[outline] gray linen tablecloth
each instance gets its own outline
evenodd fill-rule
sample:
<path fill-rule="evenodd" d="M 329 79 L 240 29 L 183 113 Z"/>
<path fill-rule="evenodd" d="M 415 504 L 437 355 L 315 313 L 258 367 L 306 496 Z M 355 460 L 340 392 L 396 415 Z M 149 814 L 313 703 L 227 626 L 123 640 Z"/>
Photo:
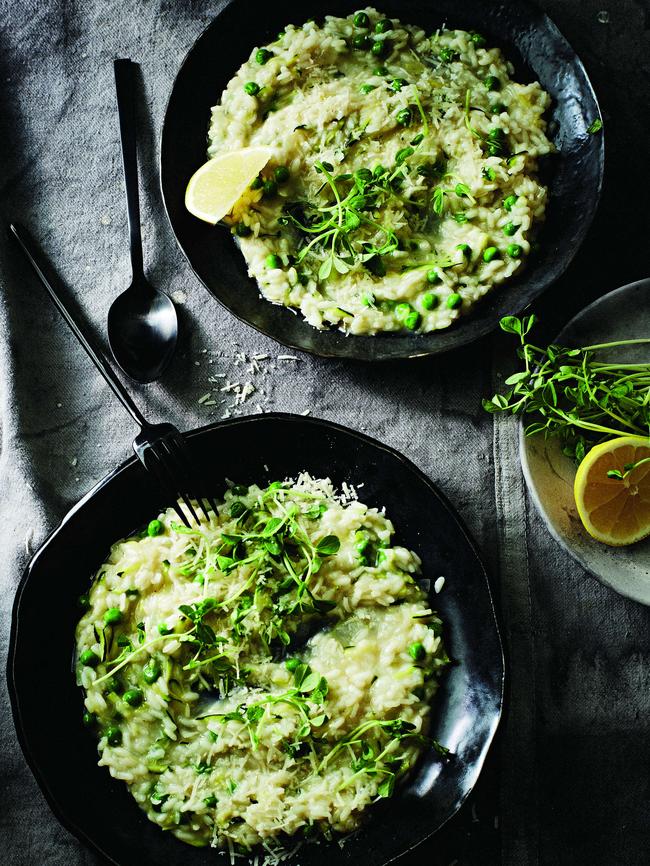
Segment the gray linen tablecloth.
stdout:
<path fill-rule="evenodd" d="M 131 390 L 150 415 L 189 428 L 223 417 L 271 410 L 312 413 L 369 433 L 408 455 L 435 481 L 460 511 L 488 563 L 499 605 L 509 664 L 509 710 L 475 797 L 455 822 L 404 862 L 412 865 L 573 864 L 640 866 L 649 862 L 647 761 L 650 705 L 648 611 L 601 586 L 557 547 L 527 500 L 518 462 L 516 425 L 484 415 L 479 404 L 510 364 L 511 344 L 499 336 L 454 355 L 419 363 L 368 366 L 295 356 L 233 319 L 195 281 L 175 244 L 162 209 L 155 167 L 159 131 L 166 98 L 181 58 L 218 8 L 219 3 L 121 0 L 54 0 L 50 3 L 1 0 L 0 75 L 3 216 L 29 224 L 72 292 L 84 319 L 103 340 L 107 309 L 117 291 L 128 284 L 129 272 L 112 65 L 114 56 L 129 56 L 143 64 L 141 139 L 145 257 L 152 282 L 170 292 L 178 302 L 182 329 L 179 353 L 161 383 Z M 2 440 L 0 462 L 2 557 L 0 564 L 1 644 L 4 667 L 14 589 L 30 554 L 82 493 L 129 455 L 134 429 L 2 233 L 1 249 L 0 372 Z M 617 121 L 612 124 L 612 153 L 622 181 L 609 186 L 604 206 L 627 218 L 626 189 L 647 202 L 649 173 L 643 155 L 647 140 L 648 54 L 648 5 L 625 1 L 604 12 L 599 3 L 555 0 L 544 4 L 584 56 Z M 10 866 L 75 866 L 99 862 L 55 822 L 27 768 L 16 742 L 4 680 L 0 683 L 0 852 Z M 626 226 L 606 224 L 602 214 L 571 272 L 541 305 L 548 335 L 588 299 L 646 272 L 647 226 L 641 217 Z M 250 382 L 256 390 L 242 405 L 222 386 Z M 625 69 L 641 69 L 629 96 Z M 643 137 L 644 148 L 627 148 L 634 135 Z M 600 255 L 605 241 L 620 254 Z M 250 369 L 252 355 L 265 356 Z"/>

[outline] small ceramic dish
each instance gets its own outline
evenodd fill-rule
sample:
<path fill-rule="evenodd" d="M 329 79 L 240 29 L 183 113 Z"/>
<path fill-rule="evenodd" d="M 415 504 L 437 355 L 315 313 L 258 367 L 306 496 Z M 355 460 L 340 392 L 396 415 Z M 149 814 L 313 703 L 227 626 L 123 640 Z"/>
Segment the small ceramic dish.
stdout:
<path fill-rule="evenodd" d="M 520 450 L 522 466 L 531 496 L 553 537 L 586 569 L 604 583 L 623 595 L 650 606 L 650 538 L 628 547 L 609 547 L 592 539 L 584 529 L 577 512 L 573 492 L 576 469 L 574 462 L 562 454 L 556 439 L 545 440 L 543 436 L 525 437 L 522 426 L 520 437 Z M 645 279 L 622 287 L 602 297 L 581 311 L 557 336 L 553 342 L 571 347 L 650 336 L 650 279 Z M 609 350 L 612 354 L 600 356 L 630 362 L 650 362 L 650 345 Z"/>

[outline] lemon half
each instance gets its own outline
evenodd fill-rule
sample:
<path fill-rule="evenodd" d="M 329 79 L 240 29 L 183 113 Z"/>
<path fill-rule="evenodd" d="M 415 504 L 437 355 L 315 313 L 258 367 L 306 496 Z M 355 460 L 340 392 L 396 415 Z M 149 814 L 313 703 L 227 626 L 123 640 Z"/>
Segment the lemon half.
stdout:
<path fill-rule="evenodd" d="M 195 172 L 188 184 L 185 196 L 185 206 L 190 213 L 202 220 L 214 225 L 229 213 L 270 159 L 272 150 L 265 147 L 252 147 L 221 154 L 208 161 Z"/>
<path fill-rule="evenodd" d="M 650 535 L 650 462 L 638 466 L 626 474 L 626 466 L 650 457 L 650 436 L 623 436 L 597 445 L 588 452 L 578 468 L 574 484 L 574 494 L 579 515 L 586 530 L 593 538 L 608 545 L 619 546 L 631 544 Z M 609 477 L 607 473 L 615 470 L 624 475 L 624 479 Z"/>

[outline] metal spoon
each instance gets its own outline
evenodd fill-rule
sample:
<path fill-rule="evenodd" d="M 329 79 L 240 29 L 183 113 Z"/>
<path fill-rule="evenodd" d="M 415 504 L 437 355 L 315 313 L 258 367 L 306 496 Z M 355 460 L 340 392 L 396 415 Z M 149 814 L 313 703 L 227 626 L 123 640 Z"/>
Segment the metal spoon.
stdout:
<path fill-rule="evenodd" d="M 166 294 L 152 287 L 145 278 L 141 236 L 135 127 L 135 110 L 134 97 L 136 64 L 127 59 L 116 59 L 114 65 L 130 239 L 130 253 L 132 269 L 132 282 L 128 289 L 113 302 L 108 315 L 108 335 L 110 347 L 116 362 L 129 377 L 141 383 L 150 382 L 160 377 L 172 357 L 176 345 L 178 330 L 177 313 L 172 301 Z"/>

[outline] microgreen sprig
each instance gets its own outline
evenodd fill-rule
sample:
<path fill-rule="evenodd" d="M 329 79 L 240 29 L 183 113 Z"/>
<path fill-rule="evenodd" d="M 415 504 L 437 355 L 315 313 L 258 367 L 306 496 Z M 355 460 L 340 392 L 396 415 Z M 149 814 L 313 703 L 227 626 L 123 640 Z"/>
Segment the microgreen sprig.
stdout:
<path fill-rule="evenodd" d="M 552 344 L 543 349 L 528 342 L 527 337 L 536 320 L 534 315 L 522 319 L 512 316 L 504 317 L 499 324 L 503 331 L 519 336 L 520 344 L 517 354 L 524 362 L 524 369 L 510 376 L 505 382 L 511 389 L 483 401 L 483 408 L 490 413 L 507 413 L 526 417 L 525 435 L 541 433 L 548 437 L 558 435 L 564 453 L 579 463 L 588 449 L 599 442 L 621 435 L 650 435 L 650 363 L 642 364 L 603 362 L 596 360 L 595 353 L 601 350 L 650 343 L 650 338 L 613 341 L 576 348 L 567 348 Z"/>

